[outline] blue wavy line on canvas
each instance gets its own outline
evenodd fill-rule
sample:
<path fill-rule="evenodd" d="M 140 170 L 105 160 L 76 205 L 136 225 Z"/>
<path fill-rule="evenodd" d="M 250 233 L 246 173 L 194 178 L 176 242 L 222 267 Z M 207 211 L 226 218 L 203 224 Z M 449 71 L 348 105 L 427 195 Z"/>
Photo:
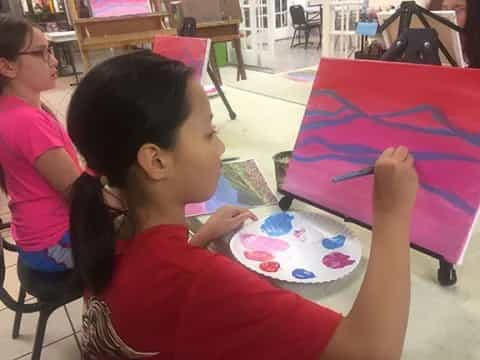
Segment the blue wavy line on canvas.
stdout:
<path fill-rule="evenodd" d="M 338 154 L 326 154 L 312 157 L 304 157 L 296 155 L 293 155 L 293 159 L 298 162 L 307 163 L 319 162 L 323 160 L 333 160 L 344 161 L 350 163 L 368 166 L 372 166 L 377 157 L 368 158 L 362 157 L 347 156 Z M 461 209 L 469 215 L 473 217 L 476 213 L 476 209 L 471 206 L 460 197 L 448 191 L 441 189 L 422 183 L 421 182 L 420 187 L 429 192 L 435 194 L 459 209 Z"/>
<path fill-rule="evenodd" d="M 356 106 L 334 92 L 329 90 L 314 90 L 311 95 L 316 97 L 323 96 L 334 98 L 342 107 L 334 111 L 322 110 L 307 110 L 306 116 L 320 118 L 320 120 L 303 125 L 300 130 L 301 134 L 309 131 L 308 130 L 345 124 L 360 118 L 370 120 L 385 126 L 399 128 L 413 132 L 458 137 L 476 146 L 480 146 L 480 135 L 466 132 L 455 128 L 444 114 L 433 106 L 427 105 L 421 105 L 405 110 L 373 115 L 365 113 Z M 381 151 L 372 147 L 358 144 L 334 144 L 318 136 L 311 136 L 305 138 L 296 145 L 296 149 L 315 144 L 320 144 L 332 151 L 341 153 L 332 153 L 313 156 L 302 156 L 295 153 L 292 159 L 305 163 L 310 163 L 328 160 L 337 160 L 362 165 L 373 165 Z M 431 185 L 423 183 L 419 185 L 426 191 L 440 197 L 454 206 L 471 216 L 475 216 L 476 210 L 460 197 L 446 190 L 437 188 Z M 480 163 L 480 159 L 473 157 L 441 152 L 413 152 L 416 161 L 460 161 Z M 401 123 L 392 123 L 383 118 L 402 117 L 426 112 L 430 113 L 433 120 L 441 125 L 444 129 L 418 126 Z M 353 110 L 354 114 L 349 114 L 335 120 L 321 118 L 340 114 L 346 110 Z"/>
<path fill-rule="evenodd" d="M 322 145 L 331 150 L 337 152 L 354 155 L 356 156 L 365 154 L 366 155 L 371 155 L 377 158 L 382 152 L 382 150 L 367 146 L 358 144 L 338 144 L 332 143 L 322 137 L 316 136 L 310 136 L 312 137 L 307 137 L 297 143 L 296 148 L 297 149 L 316 144 Z M 462 161 L 467 162 L 480 163 L 480 159 L 468 156 L 439 152 L 411 152 L 417 162 L 420 161 L 441 161 L 445 160 L 454 161 Z"/>
<path fill-rule="evenodd" d="M 338 102 L 343 105 L 342 110 L 349 109 L 355 113 L 346 115 L 336 120 L 323 121 L 322 119 L 303 125 L 301 129 L 302 131 L 332 126 L 336 126 L 349 123 L 357 119 L 362 119 L 369 120 L 388 127 L 392 127 L 414 132 L 453 137 L 459 137 L 476 146 L 480 146 L 480 134 L 472 134 L 455 128 L 443 113 L 431 105 L 420 105 L 413 108 L 395 112 L 371 115 L 366 113 L 351 103 L 334 92 L 329 90 L 314 90 L 311 96 L 318 97 L 324 96 L 333 98 Z M 433 120 L 443 126 L 443 129 L 428 127 L 417 126 L 401 123 L 394 123 L 383 119 L 388 118 L 419 114 L 426 112 L 430 113 Z M 306 110 L 305 115 L 307 117 L 331 116 L 339 110 L 334 111 L 320 110 Z"/>

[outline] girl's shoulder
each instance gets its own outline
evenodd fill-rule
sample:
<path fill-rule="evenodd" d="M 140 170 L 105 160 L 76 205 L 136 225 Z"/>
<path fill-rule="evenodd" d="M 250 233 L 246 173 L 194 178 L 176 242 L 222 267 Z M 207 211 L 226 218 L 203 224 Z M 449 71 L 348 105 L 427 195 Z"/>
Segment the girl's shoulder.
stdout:
<path fill-rule="evenodd" d="M 42 108 L 37 108 L 26 103 L 22 100 L 13 96 L 0 96 L 0 116 L 3 124 L 24 122 L 35 121 L 57 122 L 53 113 L 42 105 Z"/>

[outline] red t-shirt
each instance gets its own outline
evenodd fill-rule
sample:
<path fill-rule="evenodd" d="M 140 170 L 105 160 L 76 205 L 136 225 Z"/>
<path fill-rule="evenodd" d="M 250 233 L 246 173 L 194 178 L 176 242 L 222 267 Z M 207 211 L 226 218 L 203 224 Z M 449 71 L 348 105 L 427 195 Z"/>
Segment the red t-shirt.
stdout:
<path fill-rule="evenodd" d="M 187 230 L 184 226 L 164 225 L 147 230 L 130 241 L 123 242 L 117 253 L 114 277 L 109 287 L 101 296 L 88 298 L 84 322 L 84 334 L 102 333 L 99 338 L 91 337 L 87 347 L 104 349 L 107 344 L 113 353 L 154 360 L 161 359 L 230 359 L 318 359 L 328 343 L 341 319 L 341 315 L 304 299 L 291 292 L 275 287 L 232 260 L 204 249 L 192 247 L 187 243 Z M 115 357 L 102 356 L 94 359 L 111 360 Z M 102 329 L 98 324 L 104 324 Z"/>

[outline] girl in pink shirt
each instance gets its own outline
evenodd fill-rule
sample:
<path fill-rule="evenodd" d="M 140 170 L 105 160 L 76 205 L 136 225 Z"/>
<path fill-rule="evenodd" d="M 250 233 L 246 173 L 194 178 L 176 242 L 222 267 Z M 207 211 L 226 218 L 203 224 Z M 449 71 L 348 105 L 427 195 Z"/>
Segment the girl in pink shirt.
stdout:
<path fill-rule="evenodd" d="M 9 206 L 12 217 L 12 235 L 20 250 L 20 261 L 31 268 L 41 271 L 64 271 L 73 267 L 70 245 L 68 203 L 70 186 L 80 174 L 80 168 L 74 147 L 67 133 L 58 121 L 48 112 L 41 109 L 40 92 L 54 88 L 57 75 L 57 62 L 43 33 L 23 20 L 0 15 L 0 98 L 0 165 L 2 170 L 1 183 L 9 198 Z"/>

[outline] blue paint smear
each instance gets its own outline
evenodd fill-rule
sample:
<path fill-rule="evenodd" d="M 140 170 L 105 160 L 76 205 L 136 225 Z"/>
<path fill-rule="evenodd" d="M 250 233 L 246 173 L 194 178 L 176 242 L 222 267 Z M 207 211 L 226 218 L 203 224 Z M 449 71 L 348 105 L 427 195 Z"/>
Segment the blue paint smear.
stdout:
<path fill-rule="evenodd" d="M 440 189 L 425 183 L 421 183 L 420 186 L 422 189 L 435 195 L 450 203 L 453 206 L 465 212 L 470 216 L 475 216 L 476 212 L 476 208 L 470 206 L 467 202 L 457 195 L 446 190 Z M 338 154 L 326 154 L 324 155 L 307 157 L 296 155 L 293 156 L 293 160 L 304 163 L 319 162 L 325 160 L 336 160 L 343 161 L 354 164 L 361 164 L 370 166 L 374 163 L 375 159 L 364 157 L 347 156 Z"/>
<path fill-rule="evenodd" d="M 363 156 L 371 156 L 375 159 L 382 154 L 383 151 L 372 147 L 358 144 L 345 144 L 331 143 L 327 140 L 319 136 L 310 136 L 297 143 L 296 148 L 297 149 L 314 144 L 320 144 L 333 151 L 348 155 L 349 156 L 354 156 L 358 157 Z M 416 162 L 423 161 L 462 161 L 476 163 L 480 163 L 480 158 L 444 152 L 415 151 L 411 153 L 414 157 Z"/>
<path fill-rule="evenodd" d="M 292 223 L 294 216 L 288 213 L 284 212 L 284 213 L 275 214 L 267 218 L 261 227 L 262 231 L 270 236 L 281 236 L 287 234 L 291 231 L 293 227 Z"/>
<path fill-rule="evenodd" d="M 223 176 L 220 176 L 216 191 L 212 198 L 206 202 L 206 207 L 208 212 L 213 212 L 226 205 L 240 206 L 241 205 L 238 200 L 238 191 L 232 187 L 231 183 Z"/>
<path fill-rule="evenodd" d="M 370 120 L 385 126 L 399 128 L 410 131 L 438 135 L 458 137 L 476 146 L 480 146 L 480 134 L 474 134 L 455 128 L 444 113 L 432 106 L 427 104 L 423 104 L 409 109 L 388 113 L 373 115 L 368 114 L 347 100 L 336 93 L 335 91 L 318 89 L 312 92 L 312 96 L 322 96 L 331 98 L 343 105 L 342 110 L 349 109 L 354 112 L 337 120 L 329 121 L 317 121 L 309 123 L 301 127 L 301 131 L 345 124 L 360 118 Z M 399 123 L 393 123 L 385 120 L 384 118 L 391 118 L 409 115 L 415 115 L 420 113 L 430 113 L 433 120 L 445 128 L 441 129 L 429 127 L 425 127 Z M 317 110 L 308 110 L 304 113 L 306 117 L 317 116 L 330 116 L 339 112 L 339 108 L 335 111 Z"/>
<path fill-rule="evenodd" d="M 320 110 L 308 110 L 304 115 L 315 117 L 315 121 L 302 125 L 301 133 L 309 130 L 345 124 L 358 119 L 369 120 L 386 127 L 394 127 L 413 132 L 433 134 L 459 138 L 480 148 L 480 134 L 467 132 L 457 128 L 453 125 L 445 114 L 438 109 L 428 104 L 422 104 L 405 110 L 373 115 L 368 114 L 355 105 L 339 95 L 335 91 L 318 89 L 312 91 L 312 96 L 325 97 L 331 98 L 338 102 L 340 107 L 336 111 Z M 357 144 L 333 144 L 318 136 L 310 136 L 297 143 L 296 149 L 316 143 L 326 146 L 333 153 L 309 156 L 301 156 L 295 153 L 292 160 L 305 163 L 319 162 L 325 160 L 334 160 L 343 161 L 354 164 L 372 166 L 382 151 L 368 146 Z M 475 216 L 477 210 L 459 196 L 446 190 L 437 188 L 428 184 L 420 184 L 422 189 L 441 198 L 470 216 Z M 479 163 L 480 159 L 474 157 L 442 152 L 412 152 L 416 162 L 423 161 L 461 161 L 473 163 Z M 384 119 L 418 114 L 421 113 L 429 113 L 434 121 L 444 128 L 424 127 L 401 123 L 393 123 Z M 327 118 L 349 110 L 353 112 L 342 116 L 335 120 L 331 120 Z"/>
<path fill-rule="evenodd" d="M 337 235 L 331 238 L 326 238 L 322 240 L 322 245 L 327 249 L 332 250 L 340 248 L 344 246 L 346 239 L 347 238 L 343 235 Z"/>
<path fill-rule="evenodd" d="M 293 270 L 292 274 L 295 278 L 304 280 L 305 279 L 311 279 L 316 277 L 316 275 L 312 272 L 306 270 L 304 269 L 298 268 L 294 270 Z"/>

